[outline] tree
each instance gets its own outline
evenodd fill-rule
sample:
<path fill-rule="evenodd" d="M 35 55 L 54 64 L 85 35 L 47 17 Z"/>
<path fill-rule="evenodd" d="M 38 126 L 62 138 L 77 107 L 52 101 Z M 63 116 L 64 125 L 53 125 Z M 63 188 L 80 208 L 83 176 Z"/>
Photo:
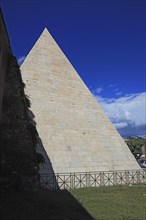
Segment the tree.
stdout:
<path fill-rule="evenodd" d="M 145 146 L 146 144 L 146 139 L 140 137 L 136 137 L 132 138 L 133 137 L 128 137 L 128 139 L 126 141 L 127 144 L 132 153 L 135 157 L 136 159 L 140 159 L 139 158 L 142 154 L 142 146 Z"/>

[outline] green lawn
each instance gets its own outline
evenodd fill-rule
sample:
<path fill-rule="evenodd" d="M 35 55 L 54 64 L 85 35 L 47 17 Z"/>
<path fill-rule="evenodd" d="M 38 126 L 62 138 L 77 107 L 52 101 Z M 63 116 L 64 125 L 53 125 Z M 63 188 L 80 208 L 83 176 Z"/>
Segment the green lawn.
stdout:
<path fill-rule="evenodd" d="M 90 188 L 78 189 L 67 191 L 61 191 L 53 192 L 49 191 L 25 192 L 7 192 L 0 193 L 0 220 L 91 220 L 95 219 L 100 220 L 146 220 L 146 185 L 141 185 L 137 186 L 126 186 L 95 188 Z"/>
<path fill-rule="evenodd" d="M 76 190 L 71 190 L 71 193 L 82 205 L 92 216 L 94 219 L 107 220 L 146 220 L 146 185 L 138 185 L 140 186 L 134 185 L 136 186 L 125 186 L 97 188 L 80 189 Z"/>

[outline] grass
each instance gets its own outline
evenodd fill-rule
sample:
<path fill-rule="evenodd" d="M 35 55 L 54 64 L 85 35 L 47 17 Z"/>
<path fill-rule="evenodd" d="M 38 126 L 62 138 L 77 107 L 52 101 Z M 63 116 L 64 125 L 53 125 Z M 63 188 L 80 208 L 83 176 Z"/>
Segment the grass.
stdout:
<path fill-rule="evenodd" d="M 134 185 L 136 186 L 124 186 L 112 187 L 96 188 L 80 189 L 74 190 L 76 191 L 71 190 L 71 194 L 79 201 L 82 206 L 86 208 L 87 211 L 91 214 L 94 219 L 107 220 L 146 220 L 146 185 L 138 185 L 140 186 Z"/>
<path fill-rule="evenodd" d="M 0 219 L 3 220 L 94 220 L 92 219 L 101 220 L 146 220 L 146 185 L 136 185 L 134 186 L 122 186 L 114 187 L 92 188 L 77 189 L 68 191 L 61 191 L 53 192 L 49 191 L 25 192 L 6 192 L 0 193 Z"/>

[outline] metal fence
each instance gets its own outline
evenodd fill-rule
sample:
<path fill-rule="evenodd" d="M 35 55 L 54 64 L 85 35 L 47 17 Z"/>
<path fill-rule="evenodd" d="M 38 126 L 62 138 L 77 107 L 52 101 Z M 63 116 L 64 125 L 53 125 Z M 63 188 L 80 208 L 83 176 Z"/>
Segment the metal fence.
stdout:
<path fill-rule="evenodd" d="M 120 185 L 141 184 L 146 184 L 146 170 L 144 169 L 139 170 L 112 171 L 107 171 L 95 172 L 75 173 L 66 173 L 46 174 L 41 174 L 39 180 L 39 187 L 43 188 L 44 189 L 56 190 L 61 189 L 73 189 L 87 187 L 93 187 L 114 186 Z"/>

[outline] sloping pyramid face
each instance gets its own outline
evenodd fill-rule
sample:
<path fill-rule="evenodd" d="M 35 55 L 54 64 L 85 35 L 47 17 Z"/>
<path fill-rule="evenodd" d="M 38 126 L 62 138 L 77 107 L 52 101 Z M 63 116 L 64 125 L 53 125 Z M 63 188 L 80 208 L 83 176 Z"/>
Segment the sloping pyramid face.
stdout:
<path fill-rule="evenodd" d="M 74 172 L 87 172 L 98 171 L 121 170 L 139 169 L 139 165 L 118 133 L 99 105 L 64 54 L 47 30 L 45 29 L 25 60 L 21 67 L 21 69 L 23 80 L 26 85 L 26 89 L 25 93 L 29 96 L 31 103 L 31 110 L 35 116 L 36 126 L 44 148 L 52 165 L 53 169 L 55 173 Z"/>

